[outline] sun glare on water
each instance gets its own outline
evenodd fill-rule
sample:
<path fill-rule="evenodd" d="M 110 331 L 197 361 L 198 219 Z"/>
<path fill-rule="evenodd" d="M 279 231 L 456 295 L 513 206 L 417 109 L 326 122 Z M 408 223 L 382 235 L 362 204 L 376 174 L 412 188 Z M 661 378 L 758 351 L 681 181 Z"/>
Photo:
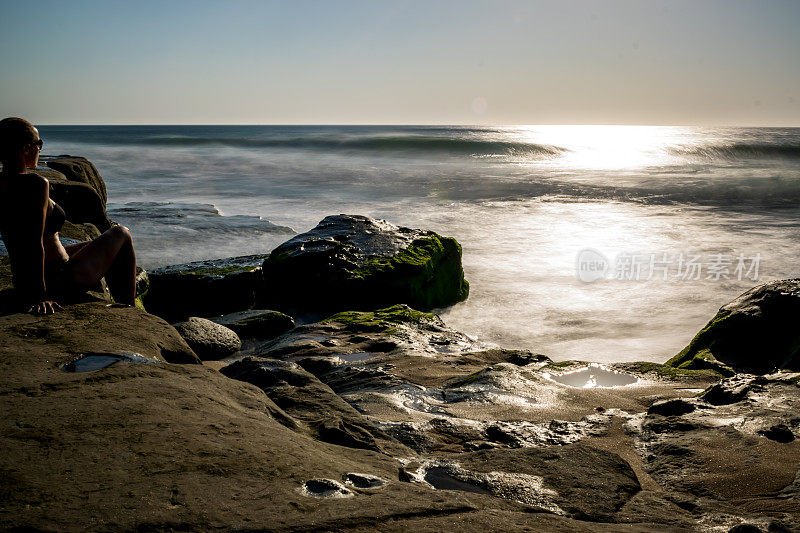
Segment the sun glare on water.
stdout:
<path fill-rule="evenodd" d="M 559 147 L 565 150 L 561 155 L 546 164 L 562 166 L 567 168 L 613 170 L 618 169 L 633 169 L 665 165 L 675 160 L 668 150 L 669 146 L 684 145 L 691 141 L 685 128 L 650 126 L 616 126 L 592 125 L 582 126 L 565 125 L 561 126 L 529 126 L 509 128 L 508 132 L 516 141 L 540 145 Z M 531 161 L 533 165 L 540 161 Z"/>

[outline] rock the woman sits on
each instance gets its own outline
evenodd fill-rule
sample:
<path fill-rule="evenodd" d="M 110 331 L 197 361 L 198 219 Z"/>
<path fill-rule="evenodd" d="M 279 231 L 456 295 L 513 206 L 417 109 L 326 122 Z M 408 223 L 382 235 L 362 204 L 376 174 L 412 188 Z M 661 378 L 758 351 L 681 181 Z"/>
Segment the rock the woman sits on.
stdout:
<path fill-rule="evenodd" d="M 134 305 L 135 293 L 136 259 L 129 230 L 122 226 L 114 226 L 94 240 L 63 246 L 57 235 L 65 220 L 64 210 L 49 197 L 49 181 L 28 169 L 36 169 L 43 142 L 36 127 L 24 119 L 11 117 L 0 121 L 0 160 L 3 166 L 0 176 L 0 232 L 9 254 L 15 288 L 24 310 L 37 314 L 50 314 L 61 308 L 58 301 L 71 292 L 94 287 L 105 277 L 115 301 L 130 305 Z"/>

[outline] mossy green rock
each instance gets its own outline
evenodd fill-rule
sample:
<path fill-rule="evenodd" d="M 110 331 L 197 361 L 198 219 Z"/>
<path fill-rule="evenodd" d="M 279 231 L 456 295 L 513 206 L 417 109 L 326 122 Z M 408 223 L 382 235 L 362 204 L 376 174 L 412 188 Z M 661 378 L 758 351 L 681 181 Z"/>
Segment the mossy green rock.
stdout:
<path fill-rule="evenodd" d="M 464 277 L 461 261 L 461 247 L 455 239 L 441 236 L 433 232 L 396 226 L 385 221 L 357 215 L 334 215 L 324 218 L 313 230 L 295 237 L 276 248 L 263 263 L 264 286 L 263 303 L 285 309 L 319 309 L 333 311 L 348 309 L 375 309 L 400 302 L 424 310 L 451 305 L 467 298 L 470 286 Z"/>
<path fill-rule="evenodd" d="M 370 312 L 348 311 L 338 313 L 322 321 L 321 323 L 337 323 L 342 325 L 347 329 L 355 331 L 392 332 L 399 324 L 407 324 L 419 326 L 425 326 L 444 327 L 444 323 L 439 316 L 433 313 L 421 312 L 402 304 Z"/>
<path fill-rule="evenodd" d="M 264 255 L 254 255 L 196 262 L 159 268 L 148 272 L 149 288 L 143 296 L 143 302 L 148 311 L 170 321 L 182 320 L 190 316 L 209 317 L 251 308 L 255 300 L 255 295 L 261 283 L 260 263 L 263 261 Z"/>
<path fill-rule="evenodd" d="M 776 369 L 800 370 L 800 329 L 797 322 L 800 317 L 800 279 L 775 281 L 753 288 L 721 308 L 714 318 L 699 332 L 687 347 L 665 364 L 669 366 L 685 369 L 710 369 L 729 375 L 738 371 L 761 374 L 768 373 Z"/>

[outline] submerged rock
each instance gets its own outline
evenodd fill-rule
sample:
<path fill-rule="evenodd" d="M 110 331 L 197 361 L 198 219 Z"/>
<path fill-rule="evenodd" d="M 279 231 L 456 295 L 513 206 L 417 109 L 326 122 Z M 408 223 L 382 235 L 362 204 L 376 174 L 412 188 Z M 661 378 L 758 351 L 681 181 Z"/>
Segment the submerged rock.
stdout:
<path fill-rule="evenodd" d="M 547 511 L 593 521 L 608 521 L 631 498 L 642 489 L 636 475 L 628 463 L 615 453 L 597 449 L 580 444 L 535 448 L 485 450 L 459 455 L 459 461 L 467 475 L 460 476 L 461 480 L 480 486 L 495 496 L 518 501 Z"/>
<path fill-rule="evenodd" d="M 717 314 L 695 337 L 687 347 L 666 363 L 677 368 L 710 368 L 724 375 L 730 375 L 735 371 L 763 374 L 779 369 L 800 370 L 800 329 L 797 325 L 800 314 L 800 278 L 770 282 L 747 291 L 736 299 L 722 307 Z"/>
<path fill-rule="evenodd" d="M 228 328 L 206 319 L 197 317 L 191 317 L 187 320 L 175 325 L 176 329 L 202 360 L 218 360 L 226 357 L 241 349 L 242 343 L 236 333 Z"/>
<path fill-rule="evenodd" d="M 357 215 L 333 215 L 325 218 L 312 230 L 293 238 L 274 249 L 263 263 L 264 285 L 263 302 L 286 309 L 294 308 L 334 310 L 355 309 L 373 309 L 397 303 L 404 303 L 416 308 L 425 310 L 454 304 L 467 298 L 469 289 L 461 264 L 461 247 L 455 239 L 441 236 L 433 232 L 396 226 L 385 221 Z"/>
<path fill-rule="evenodd" d="M 296 327 L 293 318 L 279 311 L 254 309 L 252 310 L 241 311 L 214 318 L 212 320 L 236 332 L 239 336 L 267 340 L 278 336 Z"/>
<path fill-rule="evenodd" d="M 191 315 L 195 316 L 208 317 L 247 309 L 253 306 L 256 292 L 261 283 L 260 264 L 265 256 L 261 255 L 253 255 L 195 262 L 159 268 L 148 272 L 150 287 L 142 301 L 149 311 L 170 321 L 181 320 Z"/>

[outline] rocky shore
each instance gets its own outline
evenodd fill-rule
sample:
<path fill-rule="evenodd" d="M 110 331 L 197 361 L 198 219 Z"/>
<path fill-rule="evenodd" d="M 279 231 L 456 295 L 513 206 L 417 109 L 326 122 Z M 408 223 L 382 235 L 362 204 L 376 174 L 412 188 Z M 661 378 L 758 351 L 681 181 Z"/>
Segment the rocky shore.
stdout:
<path fill-rule="evenodd" d="M 294 237 L 268 254 L 186 264 L 140 273 L 138 308 L 115 305 L 101 285 L 53 316 L 38 317 L 15 312 L 7 257 L 0 255 L 0 424 L 0 529 L 78 531 L 246 530 L 293 531 L 359 530 L 404 531 L 800 531 L 800 356 L 799 330 L 800 280 L 780 280 L 756 287 L 728 304 L 668 363 L 624 363 L 599 366 L 579 361 L 553 361 L 546 355 L 488 345 L 448 327 L 433 311 L 465 299 L 470 291 L 461 266 L 461 248 L 453 238 L 355 215 L 331 215 L 311 231 Z M 61 155 L 45 159 L 53 196 L 66 210 L 69 221 L 61 237 L 79 240 L 90 238 L 113 224 L 105 214 L 106 188 L 90 161 Z"/>

